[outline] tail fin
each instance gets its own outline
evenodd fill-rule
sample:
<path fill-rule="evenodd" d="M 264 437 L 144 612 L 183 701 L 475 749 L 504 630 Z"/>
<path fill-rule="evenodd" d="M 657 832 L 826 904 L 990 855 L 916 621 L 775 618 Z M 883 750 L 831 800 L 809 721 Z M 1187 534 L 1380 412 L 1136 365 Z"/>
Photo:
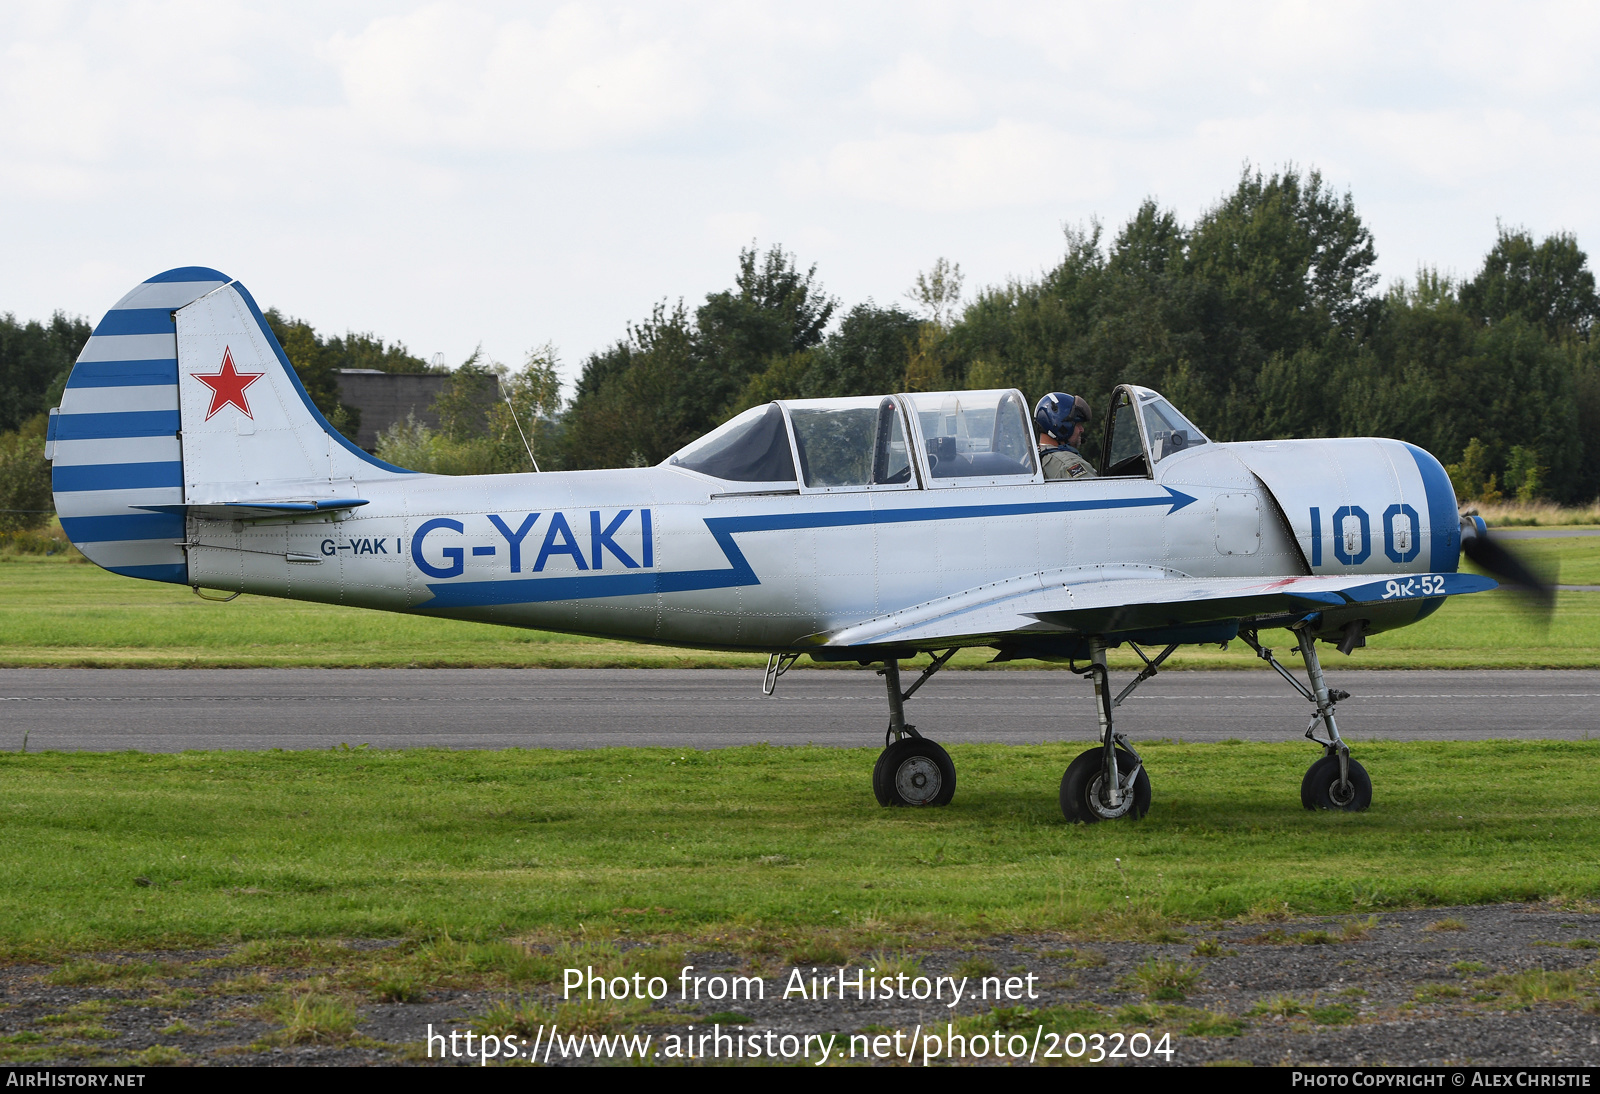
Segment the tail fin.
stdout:
<path fill-rule="evenodd" d="M 309 508 L 352 495 L 356 483 L 411 474 L 367 455 L 332 428 L 314 406 L 247 289 L 215 270 L 190 266 L 156 275 L 127 294 L 101 321 L 72 369 L 59 411 L 52 415 L 49 441 L 55 502 L 66 535 L 92 560 L 115 573 L 187 584 L 186 522 L 197 507 L 230 507 L 253 502 Z"/>

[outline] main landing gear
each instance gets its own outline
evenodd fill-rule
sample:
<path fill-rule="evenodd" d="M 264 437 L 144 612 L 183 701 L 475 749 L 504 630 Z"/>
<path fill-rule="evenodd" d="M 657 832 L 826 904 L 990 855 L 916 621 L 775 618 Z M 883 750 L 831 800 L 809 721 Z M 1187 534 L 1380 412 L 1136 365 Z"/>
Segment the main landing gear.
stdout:
<path fill-rule="evenodd" d="M 1124 735 L 1114 731 L 1112 711 L 1142 683 L 1156 674 L 1161 663 L 1177 648 L 1175 643 L 1152 659 L 1130 642 L 1147 667 L 1118 695 L 1112 697 L 1106 664 L 1106 645 L 1098 639 L 1091 641 L 1091 664 L 1083 670 L 1072 667 L 1072 672 L 1092 678 L 1100 727 L 1101 744 L 1079 755 L 1066 770 L 1061 780 L 1059 804 L 1068 821 L 1088 823 L 1125 817 L 1139 820 L 1149 811 L 1152 786 L 1142 760 Z"/>
<path fill-rule="evenodd" d="M 901 691 L 898 658 L 887 657 L 877 671 L 885 679 L 890 711 L 890 720 L 885 739 L 885 747 L 875 765 L 872 778 L 873 792 L 882 806 L 944 806 L 952 800 L 956 785 L 956 775 L 952 759 L 940 745 L 924 737 L 904 719 L 904 703 L 957 653 L 958 649 L 952 648 L 937 656 L 930 652 L 931 662 L 909 688 Z M 763 694 L 772 695 L 778 680 L 798 658 L 799 654 L 771 654 L 763 684 Z"/>
<path fill-rule="evenodd" d="M 1271 649 L 1261 646 L 1254 631 L 1241 631 L 1240 636 L 1287 681 L 1316 707 L 1304 735 L 1323 749 L 1323 755 L 1310 766 L 1302 780 L 1301 799 L 1304 808 L 1357 812 L 1369 808 L 1372 797 L 1372 783 L 1363 766 L 1351 758 L 1348 746 L 1340 737 L 1335 718 L 1335 703 L 1350 696 L 1348 692 L 1327 687 L 1310 629 L 1303 627 L 1295 631 L 1310 683 L 1308 688 L 1275 658 Z M 1315 730 L 1319 722 L 1326 728 L 1326 738 L 1318 738 Z"/>
<path fill-rule="evenodd" d="M 890 721 L 886 736 L 886 746 L 875 764 L 872 781 L 875 796 L 882 806 L 942 806 L 951 802 L 956 786 L 955 769 L 949 755 L 940 745 L 920 735 L 904 718 L 904 702 L 958 651 L 952 649 L 935 658 L 908 689 L 901 692 L 898 661 L 891 658 L 878 670 L 885 680 L 890 710 Z"/>

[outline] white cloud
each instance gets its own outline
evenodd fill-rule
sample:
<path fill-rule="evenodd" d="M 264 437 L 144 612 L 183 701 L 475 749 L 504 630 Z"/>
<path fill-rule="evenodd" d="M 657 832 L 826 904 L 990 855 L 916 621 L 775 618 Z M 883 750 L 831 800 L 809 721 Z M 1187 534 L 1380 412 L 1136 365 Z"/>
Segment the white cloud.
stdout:
<path fill-rule="evenodd" d="M 867 89 L 871 103 L 879 112 L 910 121 L 934 123 L 955 123 L 967 120 L 977 112 L 977 99 L 957 74 L 934 64 L 924 57 L 909 54 L 901 58 L 894 68 L 873 81 Z"/>
<path fill-rule="evenodd" d="M 1466 271 L 1480 260 L 1498 217 L 1538 232 L 1567 228 L 1600 255 L 1600 215 L 1589 191 L 1600 160 L 1600 7 L 1590 4 L 1215 3 L 1124 5 L 1048 0 L 870 5 L 823 0 L 804 7 L 751 0 L 694 3 L 326 0 L 15 0 L 0 7 L 0 199 L 7 203 L 7 263 L 0 267 L 0 310 L 41 317 L 58 307 L 97 315 L 134 281 L 166 266 L 203 262 L 244 278 L 259 295 L 330 329 L 369 329 L 460 360 L 478 340 L 503 360 L 553 338 L 571 363 L 615 338 L 654 301 L 727 287 L 740 245 L 784 243 L 846 302 L 897 299 L 914 269 L 942 253 L 968 270 L 970 287 L 1038 271 L 1060 256 L 1060 225 L 1099 216 L 1112 231 L 1148 195 L 1190 218 L 1233 186 L 1242 163 L 1320 168 L 1332 186 L 1349 189 L 1376 236 L 1385 275 L 1409 275 L 1420 261 Z"/>
<path fill-rule="evenodd" d="M 705 90 L 694 66 L 668 35 L 651 26 L 630 27 L 585 6 L 560 7 L 540 24 L 524 19 L 498 20 L 475 7 L 434 4 L 404 15 L 376 20 L 353 37 L 335 37 L 325 50 L 340 72 L 348 100 L 360 124 L 406 144 L 426 147 L 575 149 L 651 133 L 691 118 L 705 99 Z"/>
<path fill-rule="evenodd" d="M 750 245 L 752 240 L 758 240 L 768 228 L 769 222 L 765 216 L 758 212 L 731 210 L 712 214 L 704 219 L 710 239 L 717 243 L 730 248 L 741 248 Z"/>
<path fill-rule="evenodd" d="M 839 143 L 820 160 L 802 164 L 794 170 L 794 181 L 854 200 L 887 203 L 911 209 L 935 211 L 972 210 L 1047 202 L 1070 203 L 1110 191 L 1106 148 L 1042 125 L 1006 120 L 982 130 L 927 135 L 903 133 Z"/>
<path fill-rule="evenodd" d="M 1544 122 L 1512 109 L 1480 111 L 1410 111 L 1386 110 L 1354 113 L 1339 119 L 1355 141 L 1429 185 L 1457 190 L 1469 187 L 1489 176 L 1503 175 L 1509 165 L 1525 163 L 1556 143 Z"/>

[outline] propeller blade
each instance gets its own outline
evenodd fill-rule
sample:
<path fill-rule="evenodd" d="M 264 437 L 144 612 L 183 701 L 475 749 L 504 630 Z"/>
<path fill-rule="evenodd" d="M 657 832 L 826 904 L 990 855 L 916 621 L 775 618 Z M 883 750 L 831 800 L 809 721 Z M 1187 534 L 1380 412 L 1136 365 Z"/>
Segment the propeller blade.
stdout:
<path fill-rule="evenodd" d="M 1462 517 L 1462 552 L 1470 561 L 1490 575 L 1524 593 L 1544 619 L 1548 620 L 1555 603 L 1555 586 L 1553 580 L 1541 574 L 1527 561 L 1502 542 L 1491 537 L 1485 523 L 1478 516 Z"/>

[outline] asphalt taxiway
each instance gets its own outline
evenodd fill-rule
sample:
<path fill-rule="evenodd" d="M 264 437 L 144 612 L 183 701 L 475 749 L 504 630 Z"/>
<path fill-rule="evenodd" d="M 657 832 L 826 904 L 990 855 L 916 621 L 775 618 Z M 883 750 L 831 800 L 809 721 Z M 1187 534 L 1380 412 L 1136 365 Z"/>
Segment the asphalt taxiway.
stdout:
<path fill-rule="evenodd" d="M 480 748 L 723 747 L 759 742 L 881 748 L 887 713 L 882 680 L 870 669 L 796 669 L 781 678 L 774 696 L 762 696 L 760 670 L 324 670 L 312 669 L 164 670 L 0 669 L 0 750 L 68 750 L 307 749 L 339 746 Z M 1325 661 L 1331 685 L 1353 693 L 1339 708 L 1341 730 L 1350 739 L 1577 739 L 1600 734 L 1600 671 L 1378 671 L 1349 669 Z M 1063 670 L 950 671 L 935 676 L 907 705 L 908 720 L 942 743 L 1089 740 L 1097 734 L 1089 683 Z M 1149 681 L 1118 710 L 1118 726 L 1135 740 L 1163 738 L 1191 741 L 1296 739 L 1305 729 L 1311 706 L 1270 671 L 1171 671 Z M 1132 675 L 1124 672 L 1112 678 L 1119 689 Z"/>

